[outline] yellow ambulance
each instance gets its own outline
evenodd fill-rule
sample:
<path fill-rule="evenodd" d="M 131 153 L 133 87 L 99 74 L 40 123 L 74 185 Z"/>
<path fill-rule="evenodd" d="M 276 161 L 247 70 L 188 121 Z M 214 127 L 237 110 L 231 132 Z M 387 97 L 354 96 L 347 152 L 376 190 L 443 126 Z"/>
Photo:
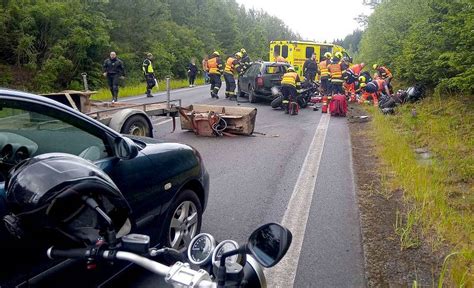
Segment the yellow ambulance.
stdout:
<path fill-rule="evenodd" d="M 316 55 L 316 61 L 319 63 L 324 54 L 327 52 L 334 54 L 335 52 L 339 52 L 343 53 L 344 57 L 348 57 L 352 63 L 352 59 L 347 53 L 343 47 L 338 45 L 326 43 L 321 43 L 306 41 L 293 41 L 284 40 L 280 41 L 270 41 L 269 61 L 274 63 L 275 59 L 275 55 L 279 55 L 286 59 L 286 61 L 294 67 L 296 72 L 301 76 L 303 76 L 302 73 L 303 65 L 307 58 L 310 58 L 313 53 L 317 54 Z"/>

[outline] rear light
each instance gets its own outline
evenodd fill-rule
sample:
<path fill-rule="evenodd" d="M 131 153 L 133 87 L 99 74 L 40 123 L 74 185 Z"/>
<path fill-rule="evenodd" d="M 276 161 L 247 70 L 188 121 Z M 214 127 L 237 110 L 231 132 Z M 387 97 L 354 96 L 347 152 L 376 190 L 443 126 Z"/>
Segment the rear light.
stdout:
<path fill-rule="evenodd" d="M 259 76 L 256 77 L 256 84 L 258 87 L 262 87 L 264 86 L 264 82 L 263 77 L 259 75 Z"/>

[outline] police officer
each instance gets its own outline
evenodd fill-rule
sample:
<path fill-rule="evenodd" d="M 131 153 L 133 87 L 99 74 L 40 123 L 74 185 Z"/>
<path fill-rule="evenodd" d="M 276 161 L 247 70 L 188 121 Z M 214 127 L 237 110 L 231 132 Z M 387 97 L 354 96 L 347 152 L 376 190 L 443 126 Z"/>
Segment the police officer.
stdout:
<path fill-rule="evenodd" d="M 219 52 L 216 51 L 215 50 L 208 61 L 209 76 L 210 78 L 211 88 L 210 86 L 211 97 L 214 98 L 218 99 L 219 98 L 218 93 L 222 84 L 221 78 L 222 70 L 222 63 L 221 61 Z"/>
<path fill-rule="evenodd" d="M 125 76 L 124 64 L 121 60 L 117 58 L 116 54 L 113 50 L 110 54 L 109 58 L 104 61 L 103 66 L 103 73 L 104 77 L 107 77 L 107 81 L 112 95 L 112 102 L 116 102 L 118 97 L 119 87 L 119 78 L 124 78 Z"/>
<path fill-rule="evenodd" d="M 146 96 L 149 97 L 154 97 L 151 93 L 152 88 L 156 85 L 156 80 L 154 72 L 154 69 L 152 64 L 153 56 L 151 53 L 147 53 L 146 59 L 143 62 L 142 67 L 142 71 L 143 71 L 147 86 L 146 91 Z"/>

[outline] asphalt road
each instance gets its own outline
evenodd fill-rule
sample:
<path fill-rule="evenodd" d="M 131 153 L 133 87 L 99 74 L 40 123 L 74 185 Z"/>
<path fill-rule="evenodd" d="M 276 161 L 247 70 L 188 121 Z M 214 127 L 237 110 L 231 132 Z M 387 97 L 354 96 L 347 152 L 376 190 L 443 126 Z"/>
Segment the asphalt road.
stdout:
<path fill-rule="evenodd" d="M 154 118 L 155 136 L 163 140 L 189 144 L 200 151 L 211 178 L 209 203 L 203 218 L 202 232 L 211 233 L 219 241 L 231 238 L 242 244 L 256 227 L 268 222 L 288 223 L 295 237 L 286 260 L 268 271 L 270 287 L 364 287 L 365 283 L 359 219 L 355 197 L 354 178 L 352 169 L 351 146 L 346 118 L 337 118 L 307 109 L 301 110 L 299 116 L 289 116 L 270 108 L 268 103 L 246 103 L 240 105 L 258 108 L 254 137 L 228 137 L 216 138 L 196 137 L 193 133 L 179 130 L 170 134 L 172 127 L 170 120 L 163 117 Z M 208 85 L 171 91 L 171 99 L 182 99 L 184 105 L 199 103 L 222 105 L 238 105 L 235 101 L 220 99 L 210 99 Z M 124 275 L 122 285 L 133 283 L 135 287 L 154 287 L 162 285 L 156 276 L 136 269 Z M 166 94 L 161 93 L 153 98 L 135 97 L 124 100 L 139 103 L 166 100 Z"/>

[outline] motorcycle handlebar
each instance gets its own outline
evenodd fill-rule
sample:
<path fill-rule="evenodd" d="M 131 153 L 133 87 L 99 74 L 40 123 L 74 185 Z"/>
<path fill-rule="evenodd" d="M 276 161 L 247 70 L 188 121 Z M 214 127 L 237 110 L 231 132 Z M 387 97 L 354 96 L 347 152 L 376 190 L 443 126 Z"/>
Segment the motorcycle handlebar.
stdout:
<path fill-rule="evenodd" d="M 86 259 L 90 257 L 94 257 L 102 259 L 113 260 L 115 259 L 128 261 L 144 268 L 154 273 L 164 277 L 167 282 L 172 283 L 179 284 L 185 287 L 218 287 L 215 282 L 206 279 L 207 272 L 201 271 L 196 271 L 190 268 L 189 265 L 178 262 L 170 267 L 136 254 L 130 252 L 106 250 L 98 251 L 93 248 L 86 248 L 63 250 L 52 247 L 47 250 L 47 254 L 50 259 L 61 258 L 65 258 Z M 199 283 L 193 283 L 193 281 L 198 281 Z"/>

